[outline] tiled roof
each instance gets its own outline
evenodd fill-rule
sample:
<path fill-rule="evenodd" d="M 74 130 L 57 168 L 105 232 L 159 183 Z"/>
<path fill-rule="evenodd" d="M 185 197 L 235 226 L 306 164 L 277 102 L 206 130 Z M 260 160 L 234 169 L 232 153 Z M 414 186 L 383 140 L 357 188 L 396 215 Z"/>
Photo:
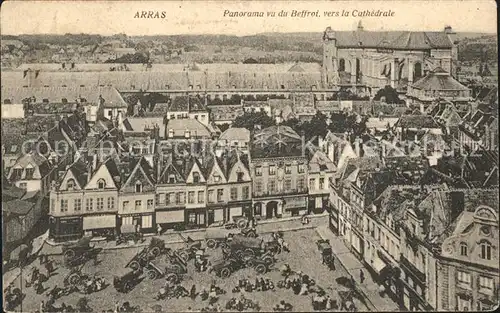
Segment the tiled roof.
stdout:
<path fill-rule="evenodd" d="M 231 121 L 233 120 L 244 113 L 242 108 L 241 105 L 222 105 L 220 106 L 211 106 L 210 109 L 211 115 L 213 120 L 218 121 L 226 121 L 230 120 Z"/>
<path fill-rule="evenodd" d="M 171 128 L 174 132 L 174 137 L 185 137 L 185 131 L 189 129 L 191 137 L 211 137 L 211 133 L 208 128 L 196 119 L 170 119 L 166 127 L 167 135 Z"/>
<path fill-rule="evenodd" d="M 10 201 L 6 202 L 2 202 L 2 211 L 6 211 L 9 214 L 22 215 L 26 215 L 35 205 L 35 203 L 30 201 L 24 200 L 17 199 Z"/>
<path fill-rule="evenodd" d="M 326 171 L 332 172 L 336 170 L 336 167 L 333 162 L 330 161 L 327 156 L 324 152 L 318 150 L 314 153 L 309 161 L 308 165 L 309 167 L 309 172 L 316 173 Z"/>
<path fill-rule="evenodd" d="M 251 144 L 251 153 L 253 158 L 260 158 L 282 156 L 302 156 L 302 141 L 300 136 L 291 128 L 287 126 L 272 126 L 256 132 L 255 131 Z"/>
<path fill-rule="evenodd" d="M 229 128 L 220 135 L 219 139 L 222 140 L 226 140 L 231 141 L 235 140 L 249 142 L 250 140 L 250 131 L 245 128 L 236 128 L 230 127 L 232 128 Z"/>
<path fill-rule="evenodd" d="M 418 128 L 416 129 L 425 128 L 434 128 L 439 129 L 440 127 L 437 123 L 432 117 L 433 116 L 425 115 L 402 115 L 395 125 L 396 127 L 413 128 Z"/>
<path fill-rule="evenodd" d="M 163 121 L 163 117 L 127 117 L 123 122 L 127 132 L 142 132 L 146 131 L 146 132 L 150 131 L 154 129 L 154 127 L 159 127 L 159 133 L 160 137 L 165 137 L 165 126 Z"/>
<path fill-rule="evenodd" d="M 442 90 L 457 91 L 466 91 L 470 90 L 452 77 L 452 76 L 445 72 L 441 72 L 442 69 L 438 68 L 431 72 L 430 72 L 424 77 L 419 80 L 412 85 L 411 88 L 423 90 L 434 90 L 438 91 Z"/>
<path fill-rule="evenodd" d="M 387 32 L 379 31 L 330 31 L 325 32 L 325 36 L 330 39 L 335 39 L 337 47 L 342 48 L 379 48 L 392 49 L 415 50 L 442 49 L 451 49 L 452 45 L 445 32 L 420 32 L 398 31 Z"/>

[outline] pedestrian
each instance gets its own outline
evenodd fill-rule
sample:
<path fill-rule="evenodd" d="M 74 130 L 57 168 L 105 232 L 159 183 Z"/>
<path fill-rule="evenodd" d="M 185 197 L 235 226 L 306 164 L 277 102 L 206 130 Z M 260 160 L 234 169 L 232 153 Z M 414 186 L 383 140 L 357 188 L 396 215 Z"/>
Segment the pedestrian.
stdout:
<path fill-rule="evenodd" d="M 196 286 L 197 285 L 193 284 L 190 291 L 190 296 L 192 300 L 195 300 L 196 296 Z"/>
<path fill-rule="evenodd" d="M 330 310 L 332 309 L 331 300 L 330 296 L 327 296 L 326 299 L 326 310 Z"/>
<path fill-rule="evenodd" d="M 42 300 L 39 307 L 39 312 L 42 313 L 44 312 L 45 308 L 45 304 L 43 300 Z"/>
<path fill-rule="evenodd" d="M 40 265 L 43 265 L 44 261 L 44 256 L 45 255 L 41 254 L 39 256 L 39 261 Z"/>
<path fill-rule="evenodd" d="M 363 271 L 364 270 L 360 269 L 360 281 L 362 285 L 364 281 L 365 280 L 365 276 Z"/>
<path fill-rule="evenodd" d="M 50 276 L 54 270 L 53 262 L 54 261 L 50 260 L 49 261 L 45 263 L 45 267 L 49 275 Z"/>
<path fill-rule="evenodd" d="M 116 301 L 115 304 L 114 313 L 118 313 L 120 310 L 120 306 L 118 301 Z"/>
<path fill-rule="evenodd" d="M 97 253 L 93 255 L 93 262 L 94 266 L 96 266 L 100 263 L 98 261 L 98 257 Z"/>
<path fill-rule="evenodd" d="M 157 224 L 157 236 L 160 236 L 162 231 L 162 228 L 160 224 Z"/>

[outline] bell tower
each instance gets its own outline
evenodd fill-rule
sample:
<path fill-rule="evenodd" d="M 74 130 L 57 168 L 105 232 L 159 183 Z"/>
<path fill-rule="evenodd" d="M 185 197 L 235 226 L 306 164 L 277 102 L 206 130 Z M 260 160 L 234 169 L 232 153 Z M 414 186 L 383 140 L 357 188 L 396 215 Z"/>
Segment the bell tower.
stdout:
<path fill-rule="evenodd" d="M 322 81 L 324 88 L 338 83 L 339 80 L 337 58 L 337 53 L 336 36 L 335 32 L 330 28 L 332 27 L 327 27 L 323 35 L 323 54 L 322 77 Z"/>

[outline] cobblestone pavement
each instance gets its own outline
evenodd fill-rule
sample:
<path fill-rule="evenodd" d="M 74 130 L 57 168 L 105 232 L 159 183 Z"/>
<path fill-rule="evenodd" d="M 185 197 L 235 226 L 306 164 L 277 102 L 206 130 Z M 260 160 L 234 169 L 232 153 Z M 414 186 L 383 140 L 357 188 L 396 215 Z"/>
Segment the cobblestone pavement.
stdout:
<path fill-rule="evenodd" d="M 263 276 L 272 280 L 276 284 L 282 277 L 277 269 L 285 262 L 289 264 L 293 270 L 300 271 L 311 276 L 333 299 L 338 299 L 338 290 L 344 289 L 335 282 L 337 277 L 348 277 L 348 272 L 339 265 L 335 271 L 330 271 L 325 265 L 321 264 L 321 257 L 315 243 L 320 237 L 314 229 L 285 232 L 285 241 L 289 243 L 291 252 L 278 255 L 278 260 L 272 270 Z M 194 309 L 200 309 L 208 305 L 207 301 L 203 302 L 198 298 L 194 301 L 188 298 L 157 301 L 153 299 L 159 289 L 164 283 L 166 279 L 159 279 L 152 281 L 147 278 L 127 294 L 118 293 L 111 285 L 99 292 L 86 296 L 90 301 L 90 305 L 96 313 L 104 310 L 113 309 L 114 301 L 128 301 L 133 305 L 137 305 L 146 311 L 151 311 L 151 307 L 156 304 L 162 305 L 164 311 L 185 311 L 190 307 Z M 240 295 L 231 292 L 241 278 L 255 279 L 257 275 L 253 269 L 244 269 L 236 272 L 226 279 L 217 278 L 214 273 L 198 273 L 194 271 L 192 262 L 190 262 L 188 272 L 181 284 L 189 290 L 194 283 L 198 291 L 203 287 L 208 288 L 213 279 L 221 287 L 226 290 L 227 294 L 221 296 L 219 301 L 222 307 L 232 297 L 239 297 Z M 100 265 L 94 266 L 90 261 L 83 267 L 82 272 L 92 275 L 104 276 L 108 281 L 112 281 L 113 276 L 124 269 L 125 264 L 133 257 L 140 247 L 106 250 L 99 256 Z M 274 291 L 245 293 L 246 297 L 259 303 L 263 311 L 270 311 L 281 299 L 293 304 L 294 311 L 312 311 L 311 295 L 297 296 L 290 290 L 278 289 Z M 41 295 L 37 295 L 32 288 L 22 287 L 27 295 L 23 303 L 23 312 L 33 312 L 38 309 L 40 302 L 47 299 L 46 293 L 56 285 L 61 286 L 64 278 L 70 270 L 58 264 L 55 276 L 51 276 L 46 284 L 47 291 Z M 57 300 L 56 307 L 62 303 L 74 306 L 82 294 L 75 293 Z M 368 310 L 361 301 L 356 300 L 355 304 L 359 312 Z M 62 256 L 55 255 L 50 258 L 61 264 Z M 17 278 L 13 286 L 19 286 L 21 280 Z M 208 254 L 214 253 L 214 250 L 207 250 Z M 31 266 L 39 266 L 37 261 Z M 176 247 L 169 244 L 169 247 Z"/>
<path fill-rule="evenodd" d="M 357 283 L 357 286 L 368 299 L 368 304 L 369 308 L 375 311 L 399 311 L 398 305 L 391 299 L 387 296 L 383 297 L 379 294 L 379 287 L 377 283 L 373 281 L 372 277 L 368 274 L 368 270 L 365 267 L 350 251 L 345 245 L 341 238 L 338 237 L 330 231 L 327 226 L 319 226 L 316 230 L 322 238 L 330 240 L 334 254 L 336 255 L 339 261 L 354 279 Z M 365 277 L 363 284 L 361 284 L 359 274 L 360 276 L 360 269 L 364 269 Z"/>

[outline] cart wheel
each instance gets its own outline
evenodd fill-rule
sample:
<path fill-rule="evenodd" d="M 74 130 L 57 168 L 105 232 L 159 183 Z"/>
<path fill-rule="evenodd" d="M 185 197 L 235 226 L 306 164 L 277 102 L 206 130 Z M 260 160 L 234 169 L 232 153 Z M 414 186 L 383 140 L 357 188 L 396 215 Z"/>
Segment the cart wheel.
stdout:
<path fill-rule="evenodd" d="M 147 275 L 149 279 L 153 280 L 157 278 L 157 274 L 156 271 L 152 270 L 151 270 L 149 271 L 148 271 Z"/>
<path fill-rule="evenodd" d="M 238 228 L 243 229 L 247 227 L 248 221 L 245 219 L 240 219 L 237 223 Z"/>
<path fill-rule="evenodd" d="M 221 242 L 219 243 L 220 247 L 224 249 L 224 248 L 228 248 L 229 247 L 227 243 L 225 242 Z"/>
<path fill-rule="evenodd" d="M 244 257 L 244 251 L 240 250 L 239 250 L 235 253 L 236 255 L 239 259 L 243 259 Z"/>
<path fill-rule="evenodd" d="M 254 260 L 252 259 L 247 259 L 245 263 L 246 267 L 251 268 L 255 267 L 254 266 Z"/>
<path fill-rule="evenodd" d="M 261 259 L 266 263 L 267 267 L 268 266 L 272 265 L 274 262 L 273 258 L 269 256 L 267 256 Z"/>
<path fill-rule="evenodd" d="M 216 248 L 217 247 L 217 243 L 216 241 L 212 239 L 208 239 L 206 242 L 207 246 L 208 247 L 212 249 Z"/>
<path fill-rule="evenodd" d="M 246 255 L 254 257 L 255 256 L 255 252 L 251 249 L 248 248 L 244 250 L 245 255 Z"/>
<path fill-rule="evenodd" d="M 158 257 L 160 255 L 161 251 L 159 247 L 156 247 L 152 248 L 150 252 L 153 257 Z"/>
<path fill-rule="evenodd" d="M 248 237 L 255 238 L 257 237 L 257 233 L 256 232 L 252 230 L 253 231 L 249 231 L 246 236 Z"/>
<path fill-rule="evenodd" d="M 74 258 L 75 254 L 75 251 L 70 249 L 71 250 L 66 250 L 64 253 L 64 257 L 66 260 Z"/>
<path fill-rule="evenodd" d="M 134 270 L 138 270 L 140 268 L 140 264 L 136 261 L 133 261 L 129 266 L 130 268 Z"/>
<path fill-rule="evenodd" d="M 187 252 L 185 251 L 179 251 L 178 254 L 180 258 L 186 262 L 189 260 L 189 256 Z"/>
<path fill-rule="evenodd" d="M 177 274 L 173 273 L 171 273 L 166 276 L 167 284 L 169 283 L 172 284 L 176 284 L 178 282 L 178 278 Z"/>
<path fill-rule="evenodd" d="M 262 274 L 266 273 L 267 269 L 265 265 L 263 264 L 259 264 L 255 266 L 255 271 L 260 274 Z"/>
<path fill-rule="evenodd" d="M 78 274 L 74 273 L 69 276 L 68 280 L 71 285 L 76 285 L 78 284 L 80 280 L 80 276 Z"/>
<path fill-rule="evenodd" d="M 231 274 L 231 273 L 230 269 L 225 267 L 220 270 L 220 275 L 222 278 L 226 278 L 230 276 Z"/>

